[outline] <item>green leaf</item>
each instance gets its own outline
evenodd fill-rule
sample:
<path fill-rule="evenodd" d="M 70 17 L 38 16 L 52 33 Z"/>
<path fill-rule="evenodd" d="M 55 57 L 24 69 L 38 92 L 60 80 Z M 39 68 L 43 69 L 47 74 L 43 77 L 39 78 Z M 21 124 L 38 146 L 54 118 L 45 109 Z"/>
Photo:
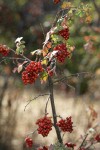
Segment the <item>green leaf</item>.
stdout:
<path fill-rule="evenodd" d="M 46 82 L 48 78 L 48 74 L 45 70 L 41 75 L 40 80 L 41 80 L 41 84 Z"/>
<path fill-rule="evenodd" d="M 16 52 L 17 55 L 21 54 L 22 52 L 23 54 L 23 47 L 17 47 Z"/>

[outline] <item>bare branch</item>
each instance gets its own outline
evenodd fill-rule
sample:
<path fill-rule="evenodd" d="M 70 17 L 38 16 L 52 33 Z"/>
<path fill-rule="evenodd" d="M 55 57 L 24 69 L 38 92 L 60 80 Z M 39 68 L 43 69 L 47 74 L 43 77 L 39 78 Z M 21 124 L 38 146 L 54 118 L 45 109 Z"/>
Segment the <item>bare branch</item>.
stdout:
<path fill-rule="evenodd" d="M 14 60 L 27 60 L 25 58 L 21 58 L 9 57 L 3 57 L 3 59 L 7 59 Z"/>
<path fill-rule="evenodd" d="M 50 96 L 49 96 L 47 102 L 46 103 L 45 112 L 45 116 L 47 113 L 47 109 L 48 103 L 50 99 Z"/>
<path fill-rule="evenodd" d="M 18 54 L 21 56 L 26 60 L 30 62 L 31 60 L 22 54 Z M 14 49 L 9 49 L 15 54 L 16 54 L 16 51 L 12 50 Z"/>
<path fill-rule="evenodd" d="M 90 72 L 80 72 L 82 73 L 77 73 L 69 75 L 70 76 L 65 76 L 53 82 L 53 83 L 65 81 L 65 80 L 74 76 L 78 77 L 82 77 L 84 74 L 84 76 L 87 75 L 91 75 L 89 76 L 94 77 L 94 75 Z"/>
<path fill-rule="evenodd" d="M 4 58 L 0 63 L 0 64 L 6 60 Z"/>
<path fill-rule="evenodd" d="M 41 94 L 37 96 L 30 100 L 29 100 L 24 109 L 25 112 L 27 106 L 34 100 L 35 100 L 40 97 L 48 95 L 51 95 L 49 94 Z"/>
<path fill-rule="evenodd" d="M 38 129 L 34 130 L 34 131 L 27 134 L 26 136 L 28 136 L 35 133 L 37 130 Z"/>
<path fill-rule="evenodd" d="M 79 150 L 84 144 L 88 136 L 88 133 L 87 133 L 84 138 L 81 144 L 78 149 Z"/>

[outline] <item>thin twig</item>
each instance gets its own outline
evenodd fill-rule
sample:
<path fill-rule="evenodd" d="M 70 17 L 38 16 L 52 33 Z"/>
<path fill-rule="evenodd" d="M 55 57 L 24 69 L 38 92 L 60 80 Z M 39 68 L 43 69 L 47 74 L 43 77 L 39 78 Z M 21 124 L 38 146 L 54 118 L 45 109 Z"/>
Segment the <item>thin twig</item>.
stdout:
<path fill-rule="evenodd" d="M 45 112 L 45 116 L 47 113 L 47 109 L 48 103 L 50 99 L 50 97 L 49 95 L 47 102 L 46 101 Z"/>
<path fill-rule="evenodd" d="M 24 109 L 25 112 L 26 108 L 32 101 L 37 99 L 38 98 L 42 96 L 51 95 L 49 94 L 41 94 L 37 96 L 30 100 L 29 100 Z"/>
<path fill-rule="evenodd" d="M 60 10 L 58 9 L 57 13 L 52 24 L 52 28 L 51 26 L 52 29 L 55 25 L 60 15 L 60 13 L 62 10 L 61 8 Z"/>
<path fill-rule="evenodd" d="M 21 56 L 26 60 L 30 62 L 31 60 L 22 54 L 18 54 Z M 9 49 L 15 54 L 16 54 L 16 51 L 12 50 L 14 49 Z"/>
<path fill-rule="evenodd" d="M 63 139 L 65 135 L 65 133 L 63 133 L 62 138 Z"/>
<path fill-rule="evenodd" d="M 87 136 L 88 138 L 88 132 L 85 136 L 85 137 L 82 142 L 78 149 L 79 150 L 83 145 L 86 140 Z"/>
<path fill-rule="evenodd" d="M 9 57 L 3 57 L 3 59 L 4 59 L 8 58 L 6 59 L 17 60 L 27 60 L 25 58 L 21 58 Z"/>
<path fill-rule="evenodd" d="M 93 145 L 98 143 L 99 142 L 95 142 L 95 144 L 93 140 L 90 145 L 87 147 L 85 148 L 88 150 L 90 148 L 92 147 L 90 146 L 95 146 Z"/>
<path fill-rule="evenodd" d="M 40 22 L 40 27 L 41 27 L 44 38 L 44 40 L 46 36 L 44 30 L 43 26 Z"/>
<path fill-rule="evenodd" d="M 59 115 L 55 116 L 61 119 L 63 118 Z"/>
<path fill-rule="evenodd" d="M 30 135 L 35 133 L 37 130 L 36 128 L 36 130 L 27 134 L 26 137 Z"/>
<path fill-rule="evenodd" d="M 0 63 L 0 64 L 6 60 L 4 58 Z"/>
<path fill-rule="evenodd" d="M 77 73 L 69 75 L 70 76 L 65 76 L 53 82 L 53 83 L 65 81 L 65 80 L 74 76 L 79 77 L 83 75 L 91 74 L 89 75 L 93 76 L 93 74 L 89 72 L 80 72 L 82 73 Z"/>

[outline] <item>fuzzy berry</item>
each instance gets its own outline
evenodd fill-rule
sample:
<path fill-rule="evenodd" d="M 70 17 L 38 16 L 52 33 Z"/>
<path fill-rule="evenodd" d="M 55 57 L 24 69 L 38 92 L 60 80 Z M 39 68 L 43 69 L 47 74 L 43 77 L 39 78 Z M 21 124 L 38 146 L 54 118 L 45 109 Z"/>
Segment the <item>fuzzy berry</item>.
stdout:
<path fill-rule="evenodd" d="M 47 150 L 49 149 L 45 146 L 41 147 L 43 148 L 38 148 L 38 150 Z"/>
<path fill-rule="evenodd" d="M 60 0 L 54 0 L 55 5 L 56 4 L 60 2 Z"/>
<path fill-rule="evenodd" d="M 69 38 L 70 33 L 69 32 L 69 28 L 65 28 L 67 29 L 63 29 L 57 33 L 64 38 L 66 40 L 70 39 Z"/>
<path fill-rule="evenodd" d="M 62 63 L 66 60 L 65 59 L 69 57 L 70 55 L 70 54 L 67 49 L 65 44 L 61 43 L 63 44 L 60 44 L 55 47 L 54 46 L 54 51 L 58 51 L 57 56 L 56 56 L 58 61 Z"/>
<path fill-rule="evenodd" d="M 33 146 L 33 140 L 31 138 L 27 137 L 26 136 L 25 143 L 26 141 L 26 146 L 30 148 Z"/>
<path fill-rule="evenodd" d="M 3 56 L 7 56 L 8 55 L 10 51 L 7 47 L 8 46 L 4 45 L 0 44 L 0 52 Z"/>
<path fill-rule="evenodd" d="M 77 145 L 75 144 L 69 143 L 65 143 L 65 145 L 69 148 L 73 148 Z"/>
<path fill-rule="evenodd" d="M 39 62 L 31 61 L 29 65 L 24 69 L 26 70 L 22 72 L 22 79 L 24 83 L 25 84 L 29 84 L 27 83 L 31 84 L 35 82 L 39 75 L 39 72 L 40 74 L 43 70 L 41 63 L 42 62 Z"/>
<path fill-rule="evenodd" d="M 52 124 L 51 117 L 44 116 L 43 118 L 38 119 L 36 123 L 38 126 L 38 134 L 40 134 L 44 137 L 46 137 L 52 129 Z"/>
<path fill-rule="evenodd" d="M 98 134 L 97 136 L 96 134 L 95 140 L 98 142 L 100 142 L 100 134 Z"/>
<path fill-rule="evenodd" d="M 73 126 L 72 125 L 73 123 L 71 119 L 73 118 L 70 117 L 65 118 L 67 119 L 62 119 L 57 123 L 57 127 L 58 125 L 62 131 L 65 132 L 70 132 L 70 134 L 73 130 Z"/>

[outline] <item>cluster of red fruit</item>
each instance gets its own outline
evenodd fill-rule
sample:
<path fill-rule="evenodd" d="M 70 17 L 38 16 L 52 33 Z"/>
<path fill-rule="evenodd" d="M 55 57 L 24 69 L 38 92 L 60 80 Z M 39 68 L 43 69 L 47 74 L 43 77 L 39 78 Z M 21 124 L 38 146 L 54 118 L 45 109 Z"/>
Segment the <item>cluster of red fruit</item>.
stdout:
<path fill-rule="evenodd" d="M 52 124 L 51 117 L 44 116 L 43 118 L 38 119 L 36 123 L 38 126 L 38 133 L 42 135 L 44 137 L 46 137 L 52 129 Z"/>
<path fill-rule="evenodd" d="M 70 117 L 65 118 L 67 119 L 62 119 L 57 123 L 57 127 L 58 125 L 62 131 L 65 132 L 70 132 L 70 134 L 73 130 L 73 128 L 72 123 L 73 125 L 72 118 Z"/>
<path fill-rule="evenodd" d="M 64 62 L 66 58 L 70 56 L 70 51 L 69 53 L 66 47 L 66 44 L 62 44 L 64 43 L 60 44 L 55 47 L 54 46 L 54 51 L 58 51 L 57 56 L 56 56 L 58 61 L 62 63 Z"/>
<path fill-rule="evenodd" d="M 40 74 L 43 70 L 41 63 L 42 62 L 39 62 L 31 61 L 29 65 L 24 69 L 26 70 L 22 72 L 22 79 L 24 83 L 25 84 L 29 84 L 27 83 L 31 84 L 35 82 L 39 75 L 39 72 Z"/>
<path fill-rule="evenodd" d="M 33 146 L 33 141 L 30 137 L 26 137 L 25 142 L 26 142 L 26 146 L 30 148 Z"/>
<path fill-rule="evenodd" d="M 38 148 L 38 150 L 47 150 L 49 149 L 45 146 L 41 147 L 43 148 Z"/>
<path fill-rule="evenodd" d="M 7 56 L 8 55 L 10 51 L 7 47 L 8 46 L 4 45 L 0 44 L 0 52 L 3 56 Z"/>
<path fill-rule="evenodd" d="M 69 38 L 70 33 L 69 32 L 69 28 L 68 27 L 64 29 L 63 29 L 57 33 L 64 38 L 66 40 L 70 39 Z"/>
<path fill-rule="evenodd" d="M 65 143 L 65 145 L 69 148 L 73 148 L 74 150 L 74 148 L 76 145 L 77 144 L 69 143 Z"/>

